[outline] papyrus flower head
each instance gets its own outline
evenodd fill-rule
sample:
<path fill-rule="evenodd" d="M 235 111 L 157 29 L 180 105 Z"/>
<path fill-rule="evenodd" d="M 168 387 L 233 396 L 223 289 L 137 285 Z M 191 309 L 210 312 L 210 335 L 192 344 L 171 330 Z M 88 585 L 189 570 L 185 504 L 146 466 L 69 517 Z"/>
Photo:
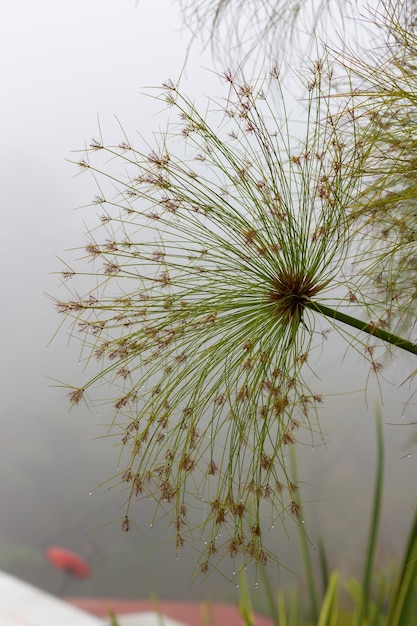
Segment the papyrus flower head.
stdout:
<path fill-rule="evenodd" d="M 115 423 L 121 430 L 124 466 L 120 476 L 128 491 L 124 530 L 129 529 L 135 499 L 152 496 L 158 514 L 170 510 L 178 548 L 197 533 L 205 547 L 199 563 L 203 572 L 227 551 L 234 560 L 264 562 L 269 558 L 264 545 L 264 530 L 270 522 L 262 512 L 263 500 L 277 518 L 287 511 L 296 518 L 299 510 L 285 459 L 287 448 L 297 440 L 299 427 L 307 427 L 322 399 L 307 386 L 303 374 L 320 332 L 314 311 L 307 306 L 316 298 L 330 298 L 338 287 L 347 251 L 350 206 L 359 186 L 357 162 L 362 154 L 341 142 L 333 117 L 323 102 L 323 84 L 330 80 L 323 62 L 318 62 L 307 88 L 307 127 L 300 127 L 304 138 L 296 144 L 276 101 L 267 97 L 268 81 L 252 85 L 224 73 L 229 97 L 204 117 L 173 83 L 165 84 L 161 98 L 168 103 L 175 118 L 153 149 L 139 150 L 125 140 L 117 147 L 105 146 L 103 140 L 94 140 L 79 166 L 93 173 L 100 190 L 95 202 L 103 211 L 100 230 L 91 234 L 85 250 L 92 263 L 91 285 L 86 294 L 57 302 L 59 312 L 66 313 L 82 336 L 83 350 L 100 362 L 100 371 L 80 389 L 69 392 L 73 403 L 100 381 L 113 384 Z M 192 510 L 202 504 L 203 519 L 196 522 Z M 66 268 L 65 278 L 74 274 Z M 212 117 L 219 125 L 208 124 Z"/>

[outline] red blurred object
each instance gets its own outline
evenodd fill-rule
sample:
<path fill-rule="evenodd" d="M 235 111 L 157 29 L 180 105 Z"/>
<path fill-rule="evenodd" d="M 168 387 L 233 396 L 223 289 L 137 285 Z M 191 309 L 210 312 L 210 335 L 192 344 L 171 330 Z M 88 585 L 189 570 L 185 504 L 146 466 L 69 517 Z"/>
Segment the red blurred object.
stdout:
<path fill-rule="evenodd" d="M 91 570 L 89 564 L 81 557 L 75 553 L 69 550 L 59 546 L 52 546 L 46 550 L 46 557 L 53 566 L 81 579 L 89 578 L 91 574 Z"/>

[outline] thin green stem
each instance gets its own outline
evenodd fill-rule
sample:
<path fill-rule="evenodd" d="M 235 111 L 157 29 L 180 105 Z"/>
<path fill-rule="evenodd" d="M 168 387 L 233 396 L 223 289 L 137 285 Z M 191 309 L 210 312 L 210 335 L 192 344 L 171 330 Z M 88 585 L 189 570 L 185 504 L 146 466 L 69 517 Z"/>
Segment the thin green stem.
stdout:
<path fill-rule="evenodd" d="M 373 569 L 378 532 L 381 510 L 383 480 L 384 458 L 384 453 L 381 412 L 378 407 L 376 414 L 377 438 L 377 469 L 371 523 L 369 531 L 367 554 L 363 578 L 363 589 L 360 609 L 357 622 L 358 626 L 369 623 L 370 614 L 370 598 L 373 573 Z"/>
<path fill-rule="evenodd" d="M 363 322 L 364 321 L 341 312 L 314 301 L 310 301 L 305 304 L 305 306 L 310 309 L 316 311 L 330 318 L 334 319 L 378 338 L 402 349 L 417 355 L 417 345 L 392 333 L 379 328 L 375 325 Z"/>
<path fill-rule="evenodd" d="M 300 518 L 299 531 L 299 535 L 302 559 L 305 571 L 308 590 L 310 598 L 311 610 L 311 615 L 316 625 L 318 623 L 319 615 L 319 604 L 318 593 L 316 583 L 316 578 L 314 574 L 311 556 L 310 553 L 310 547 L 305 529 Z M 298 484 L 297 468 L 294 448 L 290 447 L 290 453 L 291 469 L 294 482 Z M 301 504 L 298 494 L 294 494 L 294 499 L 300 507 L 299 510 L 301 515 Z"/>

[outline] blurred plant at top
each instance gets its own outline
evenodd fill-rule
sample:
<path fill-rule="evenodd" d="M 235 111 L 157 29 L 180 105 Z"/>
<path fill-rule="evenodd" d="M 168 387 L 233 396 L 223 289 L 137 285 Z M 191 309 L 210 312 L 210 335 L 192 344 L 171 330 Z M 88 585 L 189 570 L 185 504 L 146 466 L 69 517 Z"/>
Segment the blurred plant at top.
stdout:
<path fill-rule="evenodd" d="M 224 64 L 226 59 L 230 59 L 239 64 L 267 59 L 281 64 L 283 60 L 300 65 L 304 64 L 306 54 L 317 47 L 317 41 L 328 41 L 331 34 L 340 38 L 348 25 L 351 38 L 358 23 L 358 10 L 365 17 L 367 4 L 356 0 L 178 0 L 184 23 L 196 40 L 201 40 L 204 45 L 210 45 L 214 58 Z M 363 27 L 366 20 L 360 19 Z"/>
<path fill-rule="evenodd" d="M 93 204 L 101 207 L 100 236 L 91 230 L 85 252 L 92 268 L 78 272 L 80 283 L 89 282 L 82 296 L 68 281 L 78 273 L 68 265 L 62 274 L 71 297 L 55 301 L 58 310 L 70 319 L 71 334 L 80 336 L 85 362 L 99 361 L 98 372 L 80 388 L 70 388 L 69 397 L 74 404 L 89 398 L 92 387 L 110 384 L 115 395 L 113 430 L 119 432 L 124 466 L 118 478 L 127 488 L 126 514 L 121 525 L 126 532 L 135 523 L 132 502 L 151 497 L 155 503 L 155 521 L 169 513 L 179 549 L 188 541 L 205 546 L 198 565 L 204 574 L 228 553 L 236 569 L 250 561 L 263 564 L 275 557 L 264 546 L 265 530 L 285 513 L 299 522 L 300 507 L 287 465 L 287 448 L 302 438 L 302 428 L 317 429 L 316 415 L 323 398 L 307 382 L 313 353 L 320 350 L 330 328 L 335 328 L 367 359 L 376 375 L 382 367 L 363 333 L 417 354 L 417 348 L 403 322 L 414 301 L 402 286 L 411 282 L 403 267 L 411 257 L 406 236 L 412 229 L 412 190 L 411 147 L 400 149 L 413 122 L 411 88 L 412 56 L 400 70 L 402 95 L 385 97 L 399 83 L 388 62 L 382 66 L 393 79 L 377 92 L 378 76 L 369 65 L 352 63 L 346 73 L 351 85 L 342 95 L 333 81 L 334 69 L 324 58 L 314 62 L 305 83 L 305 123 L 291 125 L 276 68 L 264 79 L 248 81 L 240 74 L 224 73 L 228 97 L 202 116 L 176 83 L 167 82 L 159 99 L 177 115 L 152 148 L 135 148 L 125 136 L 118 146 L 107 145 L 101 136 L 93 140 L 77 166 L 93 174 L 99 189 Z M 391 14 L 398 54 L 407 32 Z M 395 288 L 392 298 L 378 276 L 380 261 Z M 345 308 L 356 305 L 369 315 L 366 322 L 348 314 Z M 363 72 L 367 80 L 366 90 L 357 90 L 353 81 Z M 380 214 L 387 223 L 387 235 L 375 229 Z M 203 521 L 195 523 L 195 508 L 203 510 Z M 399 213 L 392 215 L 393 195 L 399 202 Z M 405 338 L 393 334 L 396 319 Z M 396 126 L 385 124 L 384 107 Z"/>

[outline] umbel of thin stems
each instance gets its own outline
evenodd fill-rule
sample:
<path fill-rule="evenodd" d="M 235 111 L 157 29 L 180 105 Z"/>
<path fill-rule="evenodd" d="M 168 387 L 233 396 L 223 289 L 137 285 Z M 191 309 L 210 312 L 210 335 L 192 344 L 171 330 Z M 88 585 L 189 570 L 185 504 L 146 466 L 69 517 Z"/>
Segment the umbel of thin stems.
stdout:
<path fill-rule="evenodd" d="M 204 574 L 227 553 L 238 565 L 251 561 L 264 564 L 271 557 L 264 545 L 265 528 L 272 516 L 281 519 L 285 511 L 298 520 L 297 487 L 287 473 L 286 451 L 296 440 L 299 427 L 309 427 L 323 398 L 308 387 L 304 374 L 310 354 L 324 333 L 320 318 L 338 328 L 339 322 L 350 323 L 334 305 L 351 292 L 343 269 L 350 256 L 352 212 L 361 189 L 364 153 L 362 144 L 344 142 L 329 108 L 331 69 L 319 60 L 307 85 L 307 124 L 301 141 L 294 144 L 283 103 L 270 105 L 268 88 L 278 80 L 274 71 L 270 78 L 250 84 L 225 72 L 228 98 L 204 118 L 173 82 L 165 83 L 161 97 L 177 117 L 152 150 L 138 150 L 124 137 L 119 146 L 106 146 L 102 138 L 94 139 L 77 166 L 93 174 L 99 189 L 93 204 L 102 210 L 98 231 L 91 231 L 84 251 L 91 265 L 78 271 L 66 266 L 63 276 L 71 297 L 56 300 L 57 309 L 69 318 L 71 333 L 79 336 L 86 362 L 98 361 L 98 373 L 68 393 L 73 404 L 89 396 L 95 385 L 113 385 L 114 430 L 119 430 L 124 467 L 117 478 L 125 483 L 127 496 L 123 529 L 127 531 L 135 520 L 134 501 L 151 497 L 155 504 L 155 520 L 170 513 L 178 548 L 197 538 L 204 547 L 198 566 Z M 362 323 L 353 327 L 377 336 L 378 325 Z M 89 285 L 84 296 L 67 281 L 78 280 Z M 196 523 L 193 510 L 202 506 L 203 519 Z M 221 125 L 208 124 L 211 114 Z M 264 502 L 268 506 L 269 516 L 262 515 Z"/>

